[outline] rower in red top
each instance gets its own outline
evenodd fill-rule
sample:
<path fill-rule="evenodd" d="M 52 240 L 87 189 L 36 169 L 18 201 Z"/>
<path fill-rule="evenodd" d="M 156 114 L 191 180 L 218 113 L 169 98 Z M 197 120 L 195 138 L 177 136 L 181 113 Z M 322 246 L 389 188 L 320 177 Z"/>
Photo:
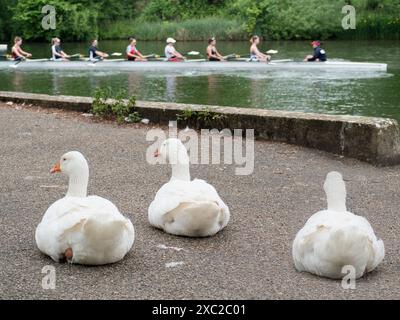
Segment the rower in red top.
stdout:
<path fill-rule="evenodd" d="M 127 60 L 132 61 L 147 61 L 147 60 L 136 47 L 137 41 L 134 37 L 132 37 L 129 39 L 130 43 L 127 48 L 126 52 L 127 58 Z"/>
<path fill-rule="evenodd" d="M 14 41 L 14 45 L 12 48 L 12 57 L 14 61 L 21 61 L 26 59 L 32 57 L 32 54 L 27 52 L 23 51 L 21 47 L 23 42 L 22 38 L 20 37 L 15 37 Z"/>

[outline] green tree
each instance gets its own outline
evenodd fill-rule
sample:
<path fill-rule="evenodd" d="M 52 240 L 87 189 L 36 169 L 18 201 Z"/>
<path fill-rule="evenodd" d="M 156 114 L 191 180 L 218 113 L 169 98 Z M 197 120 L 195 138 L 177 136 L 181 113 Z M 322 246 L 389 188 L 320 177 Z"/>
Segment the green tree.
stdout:
<path fill-rule="evenodd" d="M 28 40 L 48 40 L 55 36 L 63 38 L 65 40 L 84 40 L 92 36 L 98 35 L 98 13 L 95 5 L 89 5 L 76 2 L 76 3 L 64 0 L 19 0 L 16 6 L 12 9 L 13 15 L 12 22 L 13 20 L 14 33 L 18 33 L 24 36 Z M 45 30 L 42 26 L 43 15 L 41 10 L 44 5 L 53 5 L 56 9 L 57 26 L 55 30 Z"/>
<path fill-rule="evenodd" d="M 16 4 L 16 0 L 0 0 L 0 40 L 10 40 L 11 34 L 12 33 L 11 26 L 11 17 L 12 15 L 10 9 L 12 7 Z"/>
<path fill-rule="evenodd" d="M 246 22 L 246 28 L 249 33 L 259 33 L 269 38 L 278 40 L 280 39 L 327 38 L 331 36 L 340 29 L 342 16 L 341 9 L 345 2 L 341 0 L 319 1 L 321 0 L 304 0 L 300 1 L 294 0 L 261 0 L 257 2 L 249 0 L 236 0 L 230 11 L 230 14 L 243 16 Z"/>
<path fill-rule="evenodd" d="M 108 37 L 125 36 L 143 26 L 154 31 L 161 24 L 164 31 L 169 22 L 174 22 L 178 33 L 198 33 L 210 28 L 205 17 L 219 20 L 233 22 L 232 30 L 245 30 L 250 34 L 255 33 L 271 39 L 303 39 L 318 38 L 325 39 L 334 37 L 345 38 L 386 39 L 400 39 L 400 0 L 237 0 L 0 0 L 0 39 L 7 40 L 17 33 L 29 40 L 47 40 L 57 35 L 65 40 L 83 40 L 100 34 Z M 341 10 L 346 3 L 355 6 L 357 11 L 357 30 L 342 30 L 341 25 L 342 15 Z M 41 26 L 42 15 L 41 8 L 46 4 L 55 5 L 57 12 L 57 30 L 44 30 Z M 155 35 L 159 38 L 156 32 L 146 33 Z M 226 34 L 233 33 L 227 29 Z M 204 24 L 196 23 L 201 20 Z M 242 26 L 239 21 L 244 21 Z M 146 39 L 152 39 L 149 35 Z"/>

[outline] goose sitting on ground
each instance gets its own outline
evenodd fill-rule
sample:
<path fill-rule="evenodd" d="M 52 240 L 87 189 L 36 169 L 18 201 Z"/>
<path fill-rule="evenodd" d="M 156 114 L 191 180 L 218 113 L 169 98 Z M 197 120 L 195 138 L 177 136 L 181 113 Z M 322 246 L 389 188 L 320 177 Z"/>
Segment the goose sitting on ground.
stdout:
<path fill-rule="evenodd" d="M 172 176 L 169 182 L 163 185 L 156 195 L 154 201 L 150 204 L 148 215 L 150 224 L 168 233 L 181 236 L 196 237 L 205 237 L 214 235 L 221 230 L 228 224 L 230 217 L 230 213 L 228 208 L 219 196 L 215 188 L 203 180 L 196 179 L 191 182 L 189 168 L 189 158 L 186 148 L 179 139 L 168 139 L 162 143 L 160 149 L 156 151 L 155 157 L 161 156 L 164 160 L 172 166 Z"/>
<path fill-rule="evenodd" d="M 100 265 L 117 262 L 122 259 L 131 248 L 134 241 L 134 229 L 131 221 L 123 216 L 114 204 L 103 198 L 96 196 L 87 196 L 87 190 L 89 174 L 89 169 L 87 161 L 81 153 L 75 151 L 64 154 L 57 164 L 52 168 L 51 173 L 62 172 L 69 176 L 69 188 L 65 197 L 55 202 L 46 212 L 41 222 L 37 227 L 35 237 L 39 250 L 48 255 L 57 262 L 65 260 L 71 263 L 90 265 Z"/>
<path fill-rule="evenodd" d="M 324 187 L 328 204 L 328 209 L 319 212 L 315 214 L 307 221 L 305 225 L 298 233 L 293 244 L 293 255 L 295 266 L 298 271 L 306 271 L 321 276 L 336 279 L 341 279 L 349 272 L 342 273 L 342 268 L 349 265 L 354 267 L 356 278 L 360 278 L 364 273 L 369 272 L 376 268 L 383 259 L 385 251 L 383 241 L 377 239 L 371 226 L 368 221 L 364 218 L 347 211 L 346 206 L 346 193 L 345 184 L 340 173 L 336 172 L 331 172 L 327 175 Z"/>

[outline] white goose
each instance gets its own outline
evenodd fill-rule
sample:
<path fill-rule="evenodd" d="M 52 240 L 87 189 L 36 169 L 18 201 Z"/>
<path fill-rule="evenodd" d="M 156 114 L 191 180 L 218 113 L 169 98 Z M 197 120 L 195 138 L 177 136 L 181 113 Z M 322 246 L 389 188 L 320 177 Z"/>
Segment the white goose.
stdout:
<path fill-rule="evenodd" d="M 168 233 L 181 236 L 198 237 L 205 237 L 214 235 L 221 230 L 228 224 L 230 217 L 230 213 L 228 208 L 219 196 L 215 188 L 203 180 L 196 179 L 191 182 L 189 168 L 189 158 L 185 147 L 179 139 L 168 139 L 162 143 L 160 149 L 156 151 L 155 156 L 162 156 L 172 167 L 172 176 L 169 182 L 163 185 L 156 195 L 154 201 L 149 205 L 148 215 L 150 224 Z"/>
<path fill-rule="evenodd" d="M 342 268 L 347 265 L 351 265 L 355 268 L 356 278 L 361 277 L 364 273 L 369 272 L 376 268 L 383 259 L 385 251 L 383 241 L 377 239 L 371 226 L 365 218 L 356 215 L 346 210 L 346 193 L 345 184 L 340 173 L 336 172 L 330 172 L 327 176 L 324 186 L 328 204 L 328 209 L 319 212 L 315 214 L 307 221 L 305 225 L 298 233 L 293 244 L 293 257 L 296 269 L 299 271 L 306 271 L 321 276 L 335 279 L 339 279 L 345 276 L 342 272 Z"/>
<path fill-rule="evenodd" d="M 131 221 L 123 216 L 114 204 L 103 198 L 96 196 L 87 196 L 87 190 L 89 174 L 89 168 L 86 160 L 81 153 L 75 151 L 66 153 L 56 165 L 52 168 L 51 173 L 62 172 L 69 176 L 69 187 L 66 196 L 50 206 L 36 230 L 35 237 L 39 250 L 48 255 L 56 261 L 66 260 L 71 263 L 90 265 L 100 265 L 117 262 L 122 259 L 131 248 L 134 241 L 134 229 Z"/>

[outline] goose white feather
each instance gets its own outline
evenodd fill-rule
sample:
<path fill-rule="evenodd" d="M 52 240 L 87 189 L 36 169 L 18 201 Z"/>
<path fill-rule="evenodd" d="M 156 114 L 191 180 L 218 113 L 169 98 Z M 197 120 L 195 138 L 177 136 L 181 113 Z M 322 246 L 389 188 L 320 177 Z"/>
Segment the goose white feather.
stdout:
<path fill-rule="evenodd" d="M 186 149 L 180 140 L 176 139 L 167 139 L 161 146 L 160 150 L 156 152 L 156 156 L 162 156 L 164 160 L 171 164 L 172 168 L 172 176 L 170 181 L 162 186 L 156 195 L 154 200 L 150 205 L 148 212 L 148 216 L 150 224 L 157 228 L 161 229 L 168 233 L 181 236 L 198 237 L 204 237 L 214 235 L 227 226 L 230 218 L 230 213 L 229 209 L 219 196 L 215 188 L 203 180 L 196 179 L 191 182 L 189 168 L 189 159 Z"/>
<path fill-rule="evenodd" d="M 324 186 L 327 198 L 328 205 L 328 209 L 319 212 L 310 217 L 303 228 L 297 234 L 293 244 L 293 257 L 295 266 L 298 271 L 304 271 L 321 276 L 335 279 L 339 279 L 345 276 L 342 272 L 343 267 L 349 265 L 354 267 L 356 278 L 360 278 L 364 273 L 373 271 L 383 259 L 385 253 L 383 241 L 377 238 L 369 222 L 364 218 L 347 211 L 346 206 L 346 193 L 345 184 L 340 173 L 336 172 L 330 172 L 327 176 Z"/>
<path fill-rule="evenodd" d="M 89 171 L 87 161 L 81 153 L 74 151 L 65 154 L 52 170 L 52 172 L 63 172 L 69 176 L 69 186 L 67 195 L 50 206 L 36 230 L 35 238 L 39 250 L 48 255 L 55 261 L 67 260 L 72 263 L 91 265 L 100 265 L 117 262 L 122 259 L 131 248 L 134 241 L 134 228 L 130 220 L 123 216 L 114 204 L 103 198 L 96 196 L 87 196 L 87 190 Z M 70 254 L 66 254 L 69 250 Z"/>

